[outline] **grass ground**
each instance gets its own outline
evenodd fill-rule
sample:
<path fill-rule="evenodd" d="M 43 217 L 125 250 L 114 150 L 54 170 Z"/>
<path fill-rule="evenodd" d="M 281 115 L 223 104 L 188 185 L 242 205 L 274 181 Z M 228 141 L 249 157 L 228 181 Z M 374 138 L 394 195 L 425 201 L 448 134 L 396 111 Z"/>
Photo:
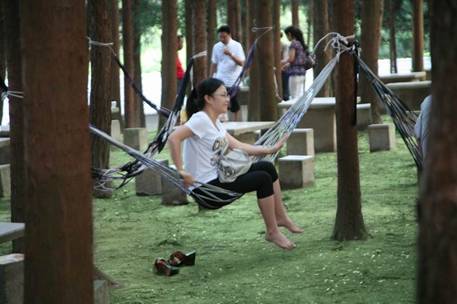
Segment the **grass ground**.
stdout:
<path fill-rule="evenodd" d="M 144 304 L 149 303 L 185 303 L 189 304 L 246 303 L 414 303 L 416 248 L 415 202 L 417 187 L 415 166 L 403 143 L 397 137 L 397 149 L 387 152 L 369 153 L 366 132 L 359 134 L 361 183 L 363 216 L 370 237 L 364 241 L 337 242 L 330 239 L 336 214 L 336 157 L 334 153 L 317 154 L 316 159 L 316 180 L 314 186 L 304 189 L 284 191 L 284 199 L 292 218 L 305 228 L 305 233 L 298 235 L 287 234 L 298 246 L 291 252 L 282 251 L 264 240 L 264 229 L 254 194 L 248 194 L 228 207 L 215 211 L 199 212 L 195 204 L 176 207 L 161 206 L 159 197 L 136 197 L 132 183 L 105 200 L 94 200 L 95 261 L 99 267 L 122 284 L 123 288 L 112 290 L 112 303 Z M 196 266 L 182 268 L 178 275 L 171 277 L 157 276 L 152 269 L 155 257 L 166 257 L 175 250 L 197 250 Z M 0 219 L 9 218 L 9 205 L 3 201 L 0 205 Z M 121 152 L 112 150 L 113 162 L 123 162 L 126 158 Z M 4 245 L 0 250 L 9 250 Z"/>

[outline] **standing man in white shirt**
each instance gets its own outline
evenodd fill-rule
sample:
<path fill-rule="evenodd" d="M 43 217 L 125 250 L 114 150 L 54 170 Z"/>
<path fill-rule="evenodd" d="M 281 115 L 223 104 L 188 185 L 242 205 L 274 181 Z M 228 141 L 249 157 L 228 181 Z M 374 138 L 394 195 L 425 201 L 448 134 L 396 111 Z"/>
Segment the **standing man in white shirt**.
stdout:
<path fill-rule="evenodd" d="M 210 75 L 223 81 L 227 89 L 231 87 L 240 74 L 245 60 L 245 55 L 241 44 L 231 38 L 231 32 L 229 26 L 225 25 L 219 27 L 217 31 L 220 41 L 214 45 L 212 52 Z M 230 110 L 234 115 L 234 121 L 239 121 L 239 114 L 240 106 L 236 94 L 230 99 Z"/>

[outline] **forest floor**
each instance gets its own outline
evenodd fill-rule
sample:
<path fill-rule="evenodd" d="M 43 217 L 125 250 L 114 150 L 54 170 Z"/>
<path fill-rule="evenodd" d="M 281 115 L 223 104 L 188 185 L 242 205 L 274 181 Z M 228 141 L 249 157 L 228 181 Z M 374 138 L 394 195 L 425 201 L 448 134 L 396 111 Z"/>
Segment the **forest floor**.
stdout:
<path fill-rule="evenodd" d="M 199 212 L 195 203 L 184 206 L 167 207 L 160 204 L 160 197 L 135 196 L 134 182 L 115 192 L 111 199 L 95 199 L 93 206 L 95 247 L 94 252 L 96 265 L 124 286 L 111 291 L 111 303 L 136 304 L 159 303 L 213 304 L 220 303 L 291 303 L 371 303 L 415 303 L 416 249 L 416 221 L 415 208 L 418 185 L 414 163 L 404 144 L 397 134 L 397 147 L 392 151 L 369 153 L 367 132 L 359 132 L 359 151 L 363 217 L 370 237 L 362 241 L 337 242 L 330 239 L 335 221 L 337 184 L 336 153 L 316 154 L 315 185 L 303 189 L 284 191 L 283 196 L 291 217 L 306 230 L 302 235 L 285 234 L 298 245 L 293 251 L 283 251 L 264 240 L 264 226 L 257 207 L 255 194 L 249 194 L 221 210 Z M 156 257 L 167 257 L 176 250 L 197 251 L 196 266 L 182 267 L 178 275 L 171 277 L 158 276 L 153 270 L 153 263 Z M 9 220 L 9 201 L 0 200 L 0 220 Z M 112 149 L 112 164 L 120 164 L 128 159 L 122 152 Z M 10 249 L 5 243 L 0 249 L 4 253 Z M 162 158 L 169 158 L 165 150 Z"/>

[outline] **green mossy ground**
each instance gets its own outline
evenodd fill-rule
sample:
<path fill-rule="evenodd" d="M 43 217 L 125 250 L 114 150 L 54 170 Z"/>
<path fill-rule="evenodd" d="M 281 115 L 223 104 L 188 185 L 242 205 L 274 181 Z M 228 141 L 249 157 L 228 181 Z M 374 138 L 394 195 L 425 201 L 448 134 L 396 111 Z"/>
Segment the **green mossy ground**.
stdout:
<path fill-rule="evenodd" d="M 171 207 L 161 206 L 159 197 L 139 197 L 135 195 L 133 182 L 116 192 L 111 199 L 94 200 L 94 212 L 95 259 L 97 266 L 121 283 L 123 287 L 112 291 L 111 303 L 184 303 L 188 304 L 245 303 L 399 303 L 413 303 L 415 291 L 416 237 L 415 204 L 417 187 L 415 166 L 401 139 L 397 137 L 397 148 L 387 152 L 369 153 L 366 131 L 359 134 L 360 166 L 363 216 L 370 237 L 364 241 L 337 242 L 330 239 L 332 233 L 336 210 L 336 153 L 317 154 L 316 159 L 316 182 L 312 187 L 284 192 L 284 200 L 293 219 L 304 227 L 305 233 L 298 235 L 286 234 L 298 245 L 295 250 L 288 252 L 279 249 L 264 240 L 264 229 L 254 194 L 249 194 L 227 207 L 217 211 L 198 212 L 197 206 L 192 203 L 186 206 Z M 152 271 L 155 257 L 166 257 L 175 250 L 197 250 L 196 266 L 182 268 L 178 275 L 171 277 L 158 276 Z M 4 200 L 0 204 L 0 219 L 9 219 L 9 203 Z M 121 163 L 128 159 L 120 151 L 112 150 L 113 163 Z M 0 251 L 8 252 L 8 245 L 2 245 Z"/>

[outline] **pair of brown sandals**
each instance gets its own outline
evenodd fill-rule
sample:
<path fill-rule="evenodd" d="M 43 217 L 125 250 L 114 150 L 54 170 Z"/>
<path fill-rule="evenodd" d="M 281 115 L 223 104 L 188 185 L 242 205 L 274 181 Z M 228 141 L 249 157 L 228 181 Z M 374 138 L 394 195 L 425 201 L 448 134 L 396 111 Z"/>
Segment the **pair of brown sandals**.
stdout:
<path fill-rule="evenodd" d="M 191 266 L 195 265 L 196 254 L 195 250 L 187 253 L 183 253 L 182 251 L 176 251 L 170 255 L 168 260 L 161 258 L 157 258 L 154 263 L 154 267 L 157 274 L 167 276 L 172 276 L 179 273 L 179 266 Z"/>

